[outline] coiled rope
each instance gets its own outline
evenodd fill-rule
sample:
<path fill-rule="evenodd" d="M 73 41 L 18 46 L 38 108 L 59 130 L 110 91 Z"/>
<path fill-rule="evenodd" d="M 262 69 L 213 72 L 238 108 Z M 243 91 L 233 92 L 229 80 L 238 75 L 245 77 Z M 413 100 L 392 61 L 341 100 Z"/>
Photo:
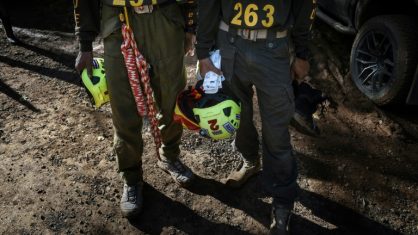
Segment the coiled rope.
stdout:
<path fill-rule="evenodd" d="M 150 83 L 149 70 L 148 64 L 143 56 L 138 49 L 133 32 L 129 25 L 129 21 L 126 6 L 124 9 L 124 20 L 122 23 L 122 30 L 123 42 L 121 46 L 121 50 L 124 58 L 130 84 L 136 103 L 138 113 L 142 118 L 147 117 L 151 126 L 151 130 L 156 148 L 156 153 L 159 160 L 160 158 L 159 149 L 162 144 L 161 129 L 163 126 L 159 127 L 159 119 L 161 119 L 161 115 L 157 113 L 153 95 L 153 90 Z"/>

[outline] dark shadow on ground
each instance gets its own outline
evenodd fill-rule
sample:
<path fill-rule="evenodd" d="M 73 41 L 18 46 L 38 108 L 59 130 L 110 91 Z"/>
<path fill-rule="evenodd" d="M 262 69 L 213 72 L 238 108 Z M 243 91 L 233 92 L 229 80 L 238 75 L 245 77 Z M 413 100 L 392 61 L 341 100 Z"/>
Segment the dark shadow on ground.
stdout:
<path fill-rule="evenodd" d="M 59 79 L 66 82 L 76 85 L 81 86 L 80 79 L 74 72 L 62 71 L 55 69 L 48 68 L 43 66 L 40 66 L 29 64 L 25 62 L 14 60 L 7 57 L 3 56 L 0 55 L 0 62 L 7 64 L 13 67 L 17 67 L 21 68 L 38 73 L 42 75 L 50 77 Z"/>
<path fill-rule="evenodd" d="M 416 124 L 418 124 L 418 106 L 398 105 L 395 106 L 383 107 L 382 106 L 382 110 L 388 113 L 405 119 Z"/>
<path fill-rule="evenodd" d="M 18 46 L 34 52 L 39 55 L 47 57 L 66 66 L 67 68 L 74 69 L 75 65 L 75 61 L 76 57 L 73 55 L 67 54 L 61 51 L 57 51 L 56 49 L 52 48 L 48 50 L 32 45 L 26 43 L 22 41 L 19 41 Z"/>
<path fill-rule="evenodd" d="M 314 215 L 336 226 L 339 229 L 333 230 L 326 234 L 368 234 L 391 235 L 398 235 L 399 233 L 385 226 L 362 215 L 356 212 L 355 211 L 330 200 L 316 193 L 303 190 L 301 190 L 300 199 L 299 201 L 306 207 L 310 209 Z M 296 228 L 302 229 L 300 231 L 296 230 L 297 234 L 307 234 L 301 226 Z M 323 233 L 314 233 L 318 235 Z"/>
<path fill-rule="evenodd" d="M 338 165 L 344 164 L 347 166 L 352 166 L 362 168 L 365 175 L 370 172 L 374 172 L 382 175 L 391 176 L 412 183 L 418 181 L 418 173 L 414 167 L 418 163 L 417 159 L 404 153 L 397 156 L 386 156 L 376 155 L 368 151 L 367 146 L 374 142 L 361 142 L 361 140 L 373 140 L 373 133 L 362 132 L 360 138 L 354 140 L 349 136 L 336 127 L 331 126 L 327 126 L 324 134 L 320 137 L 311 139 L 319 153 L 319 156 L 310 156 L 298 153 L 298 159 L 304 167 L 306 176 L 322 180 L 336 182 L 338 177 L 342 173 L 337 170 Z M 389 147 L 396 148 L 397 142 L 392 142 Z"/>
<path fill-rule="evenodd" d="M 17 92 L 12 88 L 6 84 L 0 79 L 0 92 L 1 92 L 18 102 L 23 105 L 29 109 L 34 112 L 39 112 L 41 111 L 37 108 L 22 95 Z"/>
<path fill-rule="evenodd" d="M 143 209 L 144 212 L 136 218 L 132 218 L 129 220 L 131 224 L 141 231 L 148 234 L 162 234 L 164 227 L 174 227 L 177 229 L 182 231 L 187 234 L 249 234 L 236 227 L 224 224 L 221 224 L 210 221 L 198 215 L 192 210 L 181 203 L 172 200 L 148 184 L 145 184 L 144 191 L 144 201 L 145 201 Z"/>
<path fill-rule="evenodd" d="M 325 228 L 306 219 L 299 215 L 293 215 L 290 226 L 293 235 L 318 234 L 318 235 L 337 234 L 398 234 L 398 233 L 350 209 L 328 199 L 318 194 L 301 190 L 299 201 L 306 207 L 313 211 L 316 216 L 336 226 L 338 229 L 331 229 Z M 259 198 L 268 196 L 264 192 L 260 191 L 260 186 L 257 177 L 250 180 L 242 189 L 234 190 L 227 188 L 220 183 L 210 179 L 198 177 L 194 184 L 187 189 L 192 192 L 201 195 L 210 195 L 229 206 L 242 210 L 268 228 L 270 223 L 270 205 L 261 201 Z"/>
<path fill-rule="evenodd" d="M 191 192 L 200 195 L 209 195 L 229 206 L 243 211 L 263 225 L 268 227 L 270 223 L 269 215 L 271 206 L 267 203 L 266 203 L 259 199 L 267 196 L 259 182 L 259 177 L 252 177 L 244 186 L 239 189 L 232 189 L 217 181 L 196 176 L 193 184 L 187 188 Z"/>
<path fill-rule="evenodd" d="M 66 0 L 24 0 L 22 1 L 6 1 L 6 8 L 11 20 L 12 25 L 22 28 L 27 28 L 58 31 L 65 32 L 74 32 L 73 2 Z M 48 14 L 52 12 L 54 14 Z"/>
<path fill-rule="evenodd" d="M 291 218 L 290 225 L 289 225 L 291 232 L 292 235 L 308 235 L 306 234 L 313 235 L 334 235 L 341 234 L 336 230 L 330 230 L 303 218 L 302 216 L 293 214 Z"/>
<path fill-rule="evenodd" d="M 411 139 L 416 142 L 418 142 L 418 106 L 406 105 L 392 105 L 392 106 L 376 108 L 380 111 L 385 113 L 384 114 L 397 123 L 402 127 L 403 131 L 407 138 Z"/>

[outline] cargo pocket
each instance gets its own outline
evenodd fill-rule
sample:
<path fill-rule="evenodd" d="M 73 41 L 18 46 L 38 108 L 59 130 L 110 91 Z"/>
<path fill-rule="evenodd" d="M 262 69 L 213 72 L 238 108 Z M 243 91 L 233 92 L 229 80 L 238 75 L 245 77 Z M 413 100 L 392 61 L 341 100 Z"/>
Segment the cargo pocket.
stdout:
<path fill-rule="evenodd" d="M 271 41 L 267 40 L 266 45 L 266 50 L 274 56 L 272 57 L 279 58 L 289 58 L 290 55 L 289 50 L 289 44 L 287 36 L 286 38 L 280 38 L 272 40 Z"/>
<path fill-rule="evenodd" d="M 151 84 L 153 88 L 154 92 L 154 97 L 157 103 L 158 109 L 162 112 L 163 116 L 161 123 L 166 125 L 170 123 L 172 118 L 177 95 L 183 90 L 186 85 L 186 80 L 185 69 L 183 65 L 183 55 L 179 54 L 170 57 L 159 61 L 153 66 L 150 74 L 151 78 Z"/>
<path fill-rule="evenodd" d="M 121 46 L 123 42 L 123 38 L 121 32 L 119 31 L 115 31 L 107 35 L 103 40 L 104 50 L 104 54 L 105 58 L 109 58 L 118 59 L 123 58 L 121 51 Z"/>
<path fill-rule="evenodd" d="M 121 31 L 121 23 L 119 17 L 120 11 L 121 13 L 121 8 L 113 7 L 105 5 L 103 5 L 101 13 L 101 37 L 104 38 L 108 37 L 108 36 L 117 31 L 120 33 Z"/>
<path fill-rule="evenodd" d="M 221 47 L 220 51 L 221 57 L 221 69 L 225 78 L 227 82 L 230 82 L 234 74 L 234 66 L 235 62 L 236 50 L 234 47 L 229 47 Z"/>

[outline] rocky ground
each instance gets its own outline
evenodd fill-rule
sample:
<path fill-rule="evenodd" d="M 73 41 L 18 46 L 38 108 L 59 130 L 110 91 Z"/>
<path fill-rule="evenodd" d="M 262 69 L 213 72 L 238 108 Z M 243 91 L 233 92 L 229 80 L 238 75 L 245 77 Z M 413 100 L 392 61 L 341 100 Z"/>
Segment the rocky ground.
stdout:
<path fill-rule="evenodd" d="M 13 5 L 10 9 L 17 37 L 24 43 L 19 46 L 8 45 L 1 30 L 0 37 L 0 234 L 265 234 L 268 230 L 271 199 L 263 191 L 257 178 L 252 179 L 241 190 L 226 189 L 219 181 L 240 164 L 238 154 L 229 146 L 232 140 L 211 141 L 191 132 L 184 132 L 182 148 L 185 154 L 182 159 L 199 177 L 189 189 L 177 187 L 168 176 L 156 167 L 155 155 L 150 135 L 143 131 L 146 144 L 143 160 L 144 177 L 146 184 L 144 192 L 145 199 L 143 212 L 138 219 L 129 221 L 121 217 L 119 206 L 122 182 L 116 171 L 116 162 L 111 148 L 113 135 L 109 105 L 97 110 L 92 107 L 73 67 L 77 49 L 73 33 L 71 3 L 66 1 L 50 1 L 45 7 L 33 5 L 23 9 Z M 338 34 L 324 24 L 316 23 L 314 31 L 312 71 L 315 84 L 329 94 L 335 102 L 315 118 L 322 131 L 321 137 L 313 138 L 291 130 L 292 140 L 299 164 L 300 174 L 298 179 L 301 189 L 291 226 L 295 234 L 418 234 L 418 158 L 418 110 L 414 107 L 378 108 L 360 94 L 352 84 L 348 68 L 348 57 L 353 38 Z M 194 58 L 187 58 L 188 78 L 193 82 Z M 100 54 L 100 40 L 96 48 Z M 258 124 L 260 120 L 258 115 L 254 118 Z"/>

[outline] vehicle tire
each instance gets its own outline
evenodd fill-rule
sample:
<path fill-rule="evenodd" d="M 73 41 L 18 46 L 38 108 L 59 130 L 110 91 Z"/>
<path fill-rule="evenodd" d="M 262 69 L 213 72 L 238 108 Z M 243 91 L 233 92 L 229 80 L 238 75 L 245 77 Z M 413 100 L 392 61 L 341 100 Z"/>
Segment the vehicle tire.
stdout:
<path fill-rule="evenodd" d="M 410 87 L 417 63 L 418 53 L 418 28 L 415 19 L 411 17 L 400 15 L 384 15 L 375 17 L 367 21 L 361 28 L 357 34 L 351 52 L 351 71 L 353 81 L 359 90 L 375 103 L 380 106 L 398 103 L 404 103 Z"/>

